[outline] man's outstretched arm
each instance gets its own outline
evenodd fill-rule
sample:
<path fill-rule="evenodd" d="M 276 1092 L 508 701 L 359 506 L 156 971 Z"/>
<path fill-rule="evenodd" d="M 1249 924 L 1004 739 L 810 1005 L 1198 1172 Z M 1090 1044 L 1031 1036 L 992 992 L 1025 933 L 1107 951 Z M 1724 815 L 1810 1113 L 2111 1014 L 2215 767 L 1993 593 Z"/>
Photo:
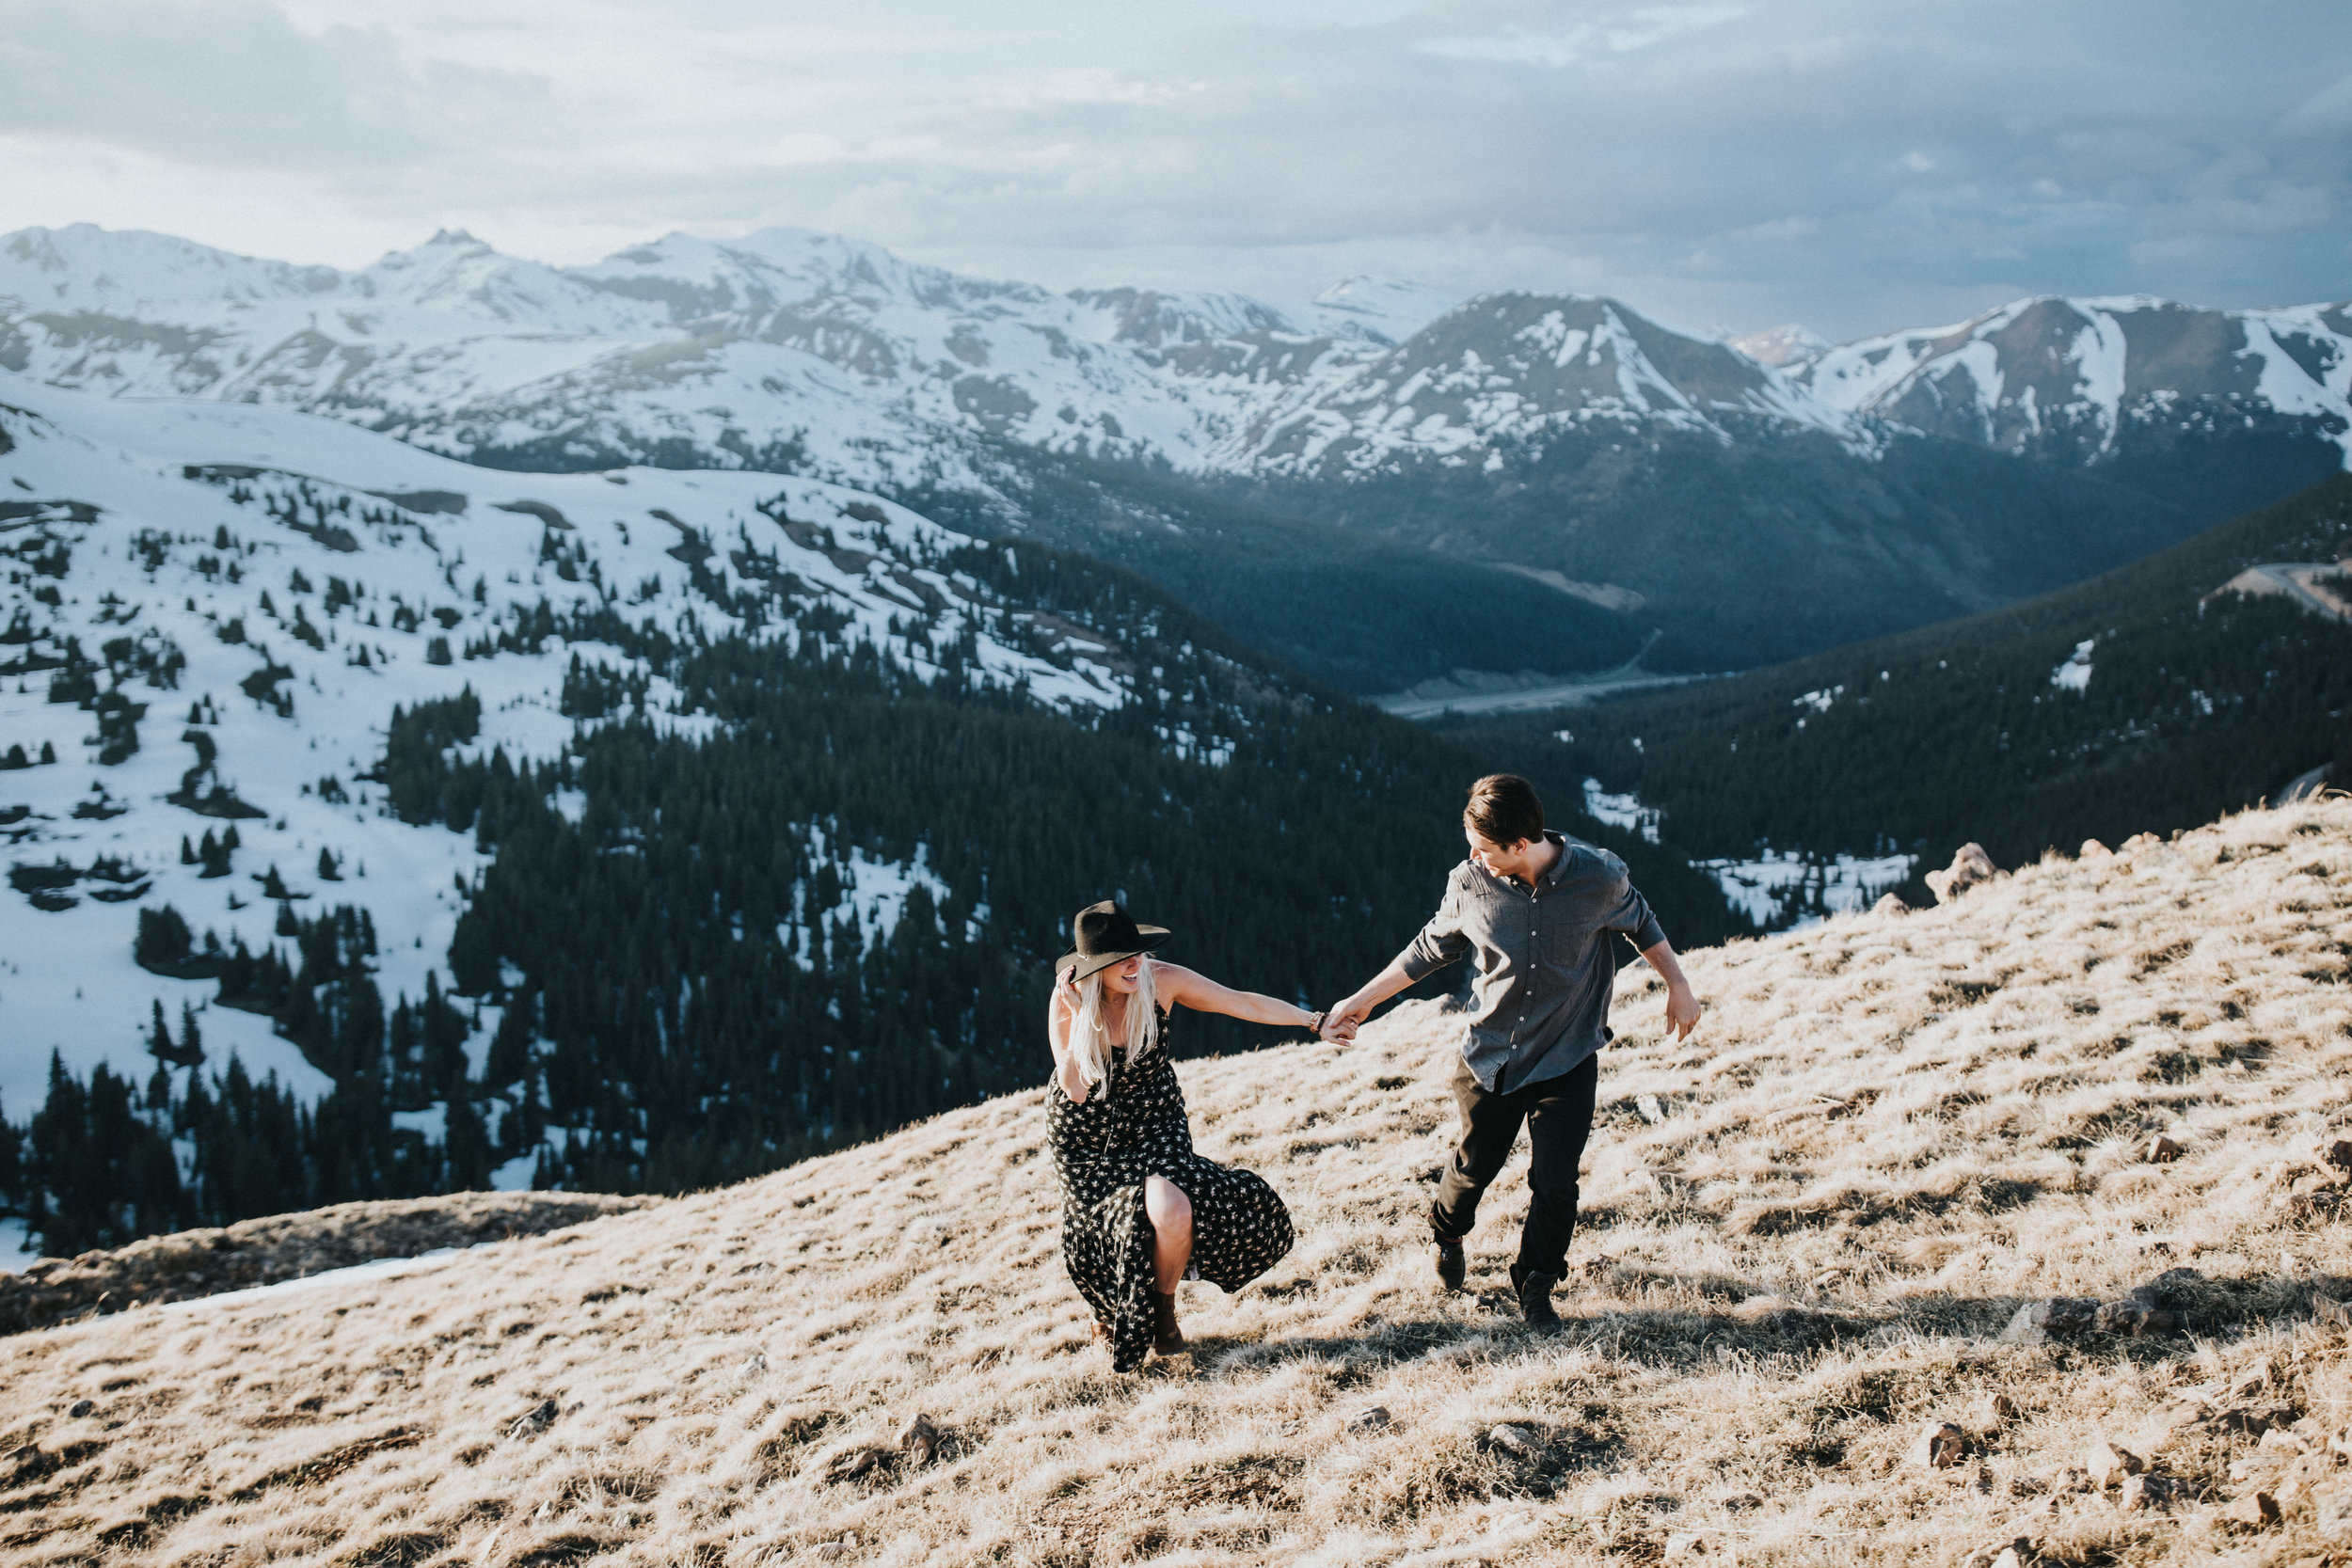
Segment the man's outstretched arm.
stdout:
<path fill-rule="evenodd" d="M 1668 1031 L 1685 1039 L 1698 1023 L 1702 1009 L 1681 968 L 1670 942 L 1661 937 L 1657 942 L 1642 951 L 1642 956 L 1661 976 L 1667 988 L 1665 1021 Z"/>
<path fill-rule="evenodd" d="M 1347 1039 L 1352 1041 L 1354 1032 L 1378 1006 L 1413 984 L 1417 977 L 1406 972 L 1404 959 L 1401 956 L 1349 997 L 1335 1005 L 1330 1013 L 1327 1028 L 1335 1031 L 1344 1026 Z"/>
<path fill-rule="evenodd" d="M 1335 1032 L 1344 1028 L 1344 1041 L 1352 1042 L 1354 1032 L 1380 1004 L 1467 952 L 1472 943 L 1464 929 L 1462 892 L 1451 879 L 1438 909 L 1418 935 L 1378 974 L 1330 1010 L 1327 1028 Z"/>

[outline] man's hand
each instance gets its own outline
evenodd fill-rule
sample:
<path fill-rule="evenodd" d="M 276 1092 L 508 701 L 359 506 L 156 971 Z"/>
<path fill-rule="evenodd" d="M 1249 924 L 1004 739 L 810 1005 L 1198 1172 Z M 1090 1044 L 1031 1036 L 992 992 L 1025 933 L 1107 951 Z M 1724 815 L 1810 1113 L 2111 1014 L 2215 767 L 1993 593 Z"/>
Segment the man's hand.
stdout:
<path fill-rule="evenodd" d="M 1412 983 L 1397 962 L 1393 962 L 1357 991 L 1334 1006 L 1326 1019 L 1327 1037 L 1340 1043 L 1352 1043 L 1358 1029 L 1376 1007 Z"/>
<path fill-rule="evenodd" d="M 1678 1038 L 1686 1038 L 1699 1022 L 1702 1008 L 1681 969 L 1670 943 L 1662 940 L 1641 954 L 1664 982 L 1667 990 L 1665 1019 L 1667 1030 Z"/>
<path fill-rule="evenodd" d="M 1678 1038 L 1687 1038 L 1699 1022 L 1703 1008 L 1686 981 L 1669 986 L 1665 1012 L 1665 1021 L 1668 1031 Z"/>

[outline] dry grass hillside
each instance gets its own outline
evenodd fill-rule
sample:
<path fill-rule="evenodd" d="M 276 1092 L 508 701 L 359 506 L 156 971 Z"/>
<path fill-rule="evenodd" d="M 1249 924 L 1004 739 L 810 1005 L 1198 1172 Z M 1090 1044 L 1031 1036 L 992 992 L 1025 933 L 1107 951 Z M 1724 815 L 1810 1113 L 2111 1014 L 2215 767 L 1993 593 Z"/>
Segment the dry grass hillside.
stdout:
<path fill-rule="evenodd" d="M 1418 1004 L 1373 1025 L 1353 1051 L 1304 1044 L 1182 1067 L 1202 1150 L 1263 1171 L 1295 1206 L 1298 1248 L 1239 1296 L 1184 1287 L 1194 1353 L 1115 1378 L 1061 1270 L 1038 1095 L 1000 1100 L 757 1181 L 462 1255 L 435 1270 L 300 1294 L 150 1308 L 0 1340 L 0 1557 L 11 1563 L 548 1565 L 566 1563 L 1438 1563 L 1680 1560 L 1756 1563 L 2303 1561 L 2352 1556 L 2352 1338 L 2336 1305 L 2352 1256 L 2328 1140 L 2351 1119 L 2352 801 L 2337 799 L 2233 818 L 2167 846 L 2027 867 L 1931 912 L 1866 916 L 1689 958 L 1709 1017 L 1687 1045 L 1661 1040 L 1659 993 L 1627 973 L 1561 1333 L 1537 1337 L 1502 1309 L 1501 1276 L 1525 1191 L 1514 1167 L 1473 1241 L 1473 1293 L 1442 1296 L 1429 1278 L 1422 1213 L 1451 1121 L 1441 1086 L 1454 1021 Z M 2040 1311 L 2049 1331 L 2002 1337 L 2020 1307 L 2055 1296 L 2110 1306 Z M 898 1445 L 919 1412 L 937 1441 Z"/>

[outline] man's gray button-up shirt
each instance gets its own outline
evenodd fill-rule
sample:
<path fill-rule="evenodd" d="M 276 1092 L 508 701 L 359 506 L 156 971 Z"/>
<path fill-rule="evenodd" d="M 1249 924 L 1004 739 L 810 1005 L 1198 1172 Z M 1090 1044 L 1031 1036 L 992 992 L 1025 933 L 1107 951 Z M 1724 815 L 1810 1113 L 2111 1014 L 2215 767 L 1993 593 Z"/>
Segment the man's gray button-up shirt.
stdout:
<path fill-rule="evenodd" d="M 1534 886 L 1493 876 L 1469 859 L 1451 872 L 1440 908 L 1397 960 L 1415 982 L 1467 952 L 1475 954 L 1472 1015 L 1462 1051 L 1471 1072 L 1488 1092 L 1504 1092 L 1576 1070 L 1608 1039 L 1607 1014 L 1616 963 L 1609 933 L 1625 931 L 1644 952 L 1666 939 L 1645 900 L 1631 887 L 1624 862 L 1607 851 L 1546 832 L 1562 851 Z"/>

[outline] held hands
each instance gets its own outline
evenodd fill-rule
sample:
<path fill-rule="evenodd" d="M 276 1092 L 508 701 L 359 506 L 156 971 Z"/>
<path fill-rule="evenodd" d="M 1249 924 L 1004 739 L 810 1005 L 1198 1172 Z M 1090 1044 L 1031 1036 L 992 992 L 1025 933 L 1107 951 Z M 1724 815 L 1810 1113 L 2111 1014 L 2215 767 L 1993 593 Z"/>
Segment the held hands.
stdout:
<path fill-rule="evenodd" d="M 1371 1010 L 1352 996 L 1334 1006 L 1324 1017 L 1320 1037 L 1328 1042 L 1345 1045 L 1353 1044 L 1359 1027 Z"/>

